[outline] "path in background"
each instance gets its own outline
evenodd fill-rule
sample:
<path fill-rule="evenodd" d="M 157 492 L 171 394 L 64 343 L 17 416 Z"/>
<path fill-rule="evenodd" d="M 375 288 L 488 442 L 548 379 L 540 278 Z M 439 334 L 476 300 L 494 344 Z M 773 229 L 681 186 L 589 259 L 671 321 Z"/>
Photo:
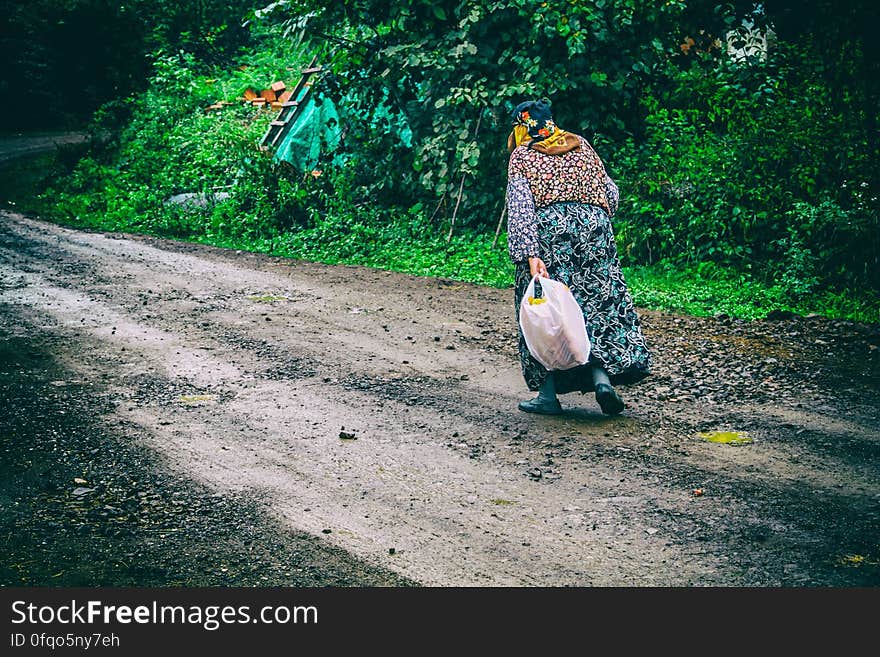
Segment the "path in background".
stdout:
<path fill-rule="evenodd" d="M 89 139 L 88 134 L 77 132 L 67 132 L 47 133 L 24 133 L 9 135 L 0 135 L 0 163 L 6 162 L 19 157 L 29 156 L 52 151 L 60 146 L 84 143 Z"/>

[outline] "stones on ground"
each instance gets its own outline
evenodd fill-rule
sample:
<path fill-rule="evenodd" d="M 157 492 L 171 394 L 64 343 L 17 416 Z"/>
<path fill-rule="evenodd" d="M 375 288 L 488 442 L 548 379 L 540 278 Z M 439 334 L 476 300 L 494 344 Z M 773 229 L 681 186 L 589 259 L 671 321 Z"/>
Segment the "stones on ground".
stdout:
<path fill-rule="evenodd" d="M 793 319 L 796 316 L 793 312 L 785 310 L 772 310 L 766 315 L 765 319 L 768 321 L 784 321 Z"/>
<path fill-rule="evenodd" d="M 356 434 L 352 431 L 345 431 L 345 427 L 341 427 L 340 433 L 339 434 L 339 438 L 343 440 L 356 440 L 357 438 Z"/>
<path fill-rule="evenodd" d="M 171 196 L 165 202 L 166 205 L 177 205 L 185 208 L 194 209 L 201 209 L 210 207 L 228 199 L 230 196 L 230 192 L 213 192 L 211 193 L 182 193 Z M 237 251 L 238 254 L 242 254 L 242 251 Z"/>

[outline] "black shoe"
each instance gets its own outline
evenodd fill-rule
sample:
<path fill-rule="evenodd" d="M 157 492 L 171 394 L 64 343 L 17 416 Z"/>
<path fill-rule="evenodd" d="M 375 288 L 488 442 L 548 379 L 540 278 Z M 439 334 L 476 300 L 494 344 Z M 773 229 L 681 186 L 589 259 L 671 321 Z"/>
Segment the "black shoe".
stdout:
<path fill-rule="evenodd" d="M 562 408 L 557 399 L 549 400 L 544 399 L 539 396 L 533 399 L 523 401 L 518 404 L 518 408 L 522 411 L 532 413 L 551 415 L 561 414 Z"/>
<path fill-rule="evenodd" d="M 612 386 L 603 383 L 596 386 L 596 399 L 604 414 L 612 416 L 617 415 L 623 411 L 625 405 L 623 401 Z"/>

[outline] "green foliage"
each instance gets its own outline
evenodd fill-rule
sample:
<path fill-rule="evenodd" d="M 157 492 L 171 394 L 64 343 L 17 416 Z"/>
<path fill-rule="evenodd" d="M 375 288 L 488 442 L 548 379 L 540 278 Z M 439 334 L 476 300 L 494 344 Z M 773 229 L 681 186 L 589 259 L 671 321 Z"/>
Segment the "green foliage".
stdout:
<path fill-rule="evenodd" d="M 131 120 L 109 145 L 100 145 L 70 171 L 58 174 L 59 185 L 43 192 L 45 206 L 54 201 L 56 215 L 65 220 L 88 225 L 100 214 L 100 223 L 113 229 L 139 231 L 177 237 L 206 236 L 238 236 L 253 239 L 287 229 L 311 212 L 303 207 L 309 192 L 307 184 L 301 188 L 295 175 L 273 163 L 270 155 L 256 147 L 274 113 L 233 102 L 248 86 L 278 79 L 278 59 L 294 64 L 297 58 L 289 52 L 278 56 L 269 63 L 246 64 L 244 72 L 237 67 L 234 72 L 221 77 L 220 72 L 208 69 L 187 52 L 155 55 L 155 73 L 150 88 L 130 104 Z M 200 204 L 171 201 L 181 193 L 204 199 Z M 207 112 L 203 109 L 220 99 L 232 102 L 222 110 Z M 98 113 L 93 131 L 100 134 L 107 113 Z"/>
<path fill-rule="evenodd" d="M 809 54 L 801 49 L 779 46 L 768 63 L 739 64 L 728 61 L 698 61 L 663 83 L 641 101 L 647 112 L 644 140 L 628 139 L 614 152 L 614 144 L 607 145 L 624 194 L 617 222 L 621 249 L 630 263 L 651 263 L 668 258 L 686 266 L 709 260 L 764 275 L 766 282 L 786 286 L 795 297 L 840 286 L 879 288 L 880 204 L 871 188 L 876 162 L 851 106 L 838 104 L 832 94 L 799 71 Z"/>
<path fill-rule="evenodd" d="M 240 239 L 202 239 L 211 244 L 330 264 L 355 264 L 423 276 L 436 276 L 502 288 L 512 285 L 513 268 L 506 254 L 506 244 L 502 242 L 494 247 L 490 238 L 484 233 L 463 234 L 456 236 L 448 243 L 442 237 L 414 229 L 407 216 L 401 216 L 391 223 L 380 226 L 355 220 L 340 218 L 324 221 L 315 227 L 256 241 Z M 789 311 L 803 315 L 812 314 L 863 322 L 880 323 L 880 295 L 862 290 L 822 291 L 794 301 L 787 287 L 778 285 L 768 286 L 755 277 L 710 263 L 689 269 L 664 262 L 648 267 L 625 267 L 624 274 L 637 307 L 701 316 L 727 315 L 745 320 L 762 319 L 773 311 Z"/>
<path fill-rule="evenodd" d="M 551 96 L 557 108 L 559 124 L 576 131 L 606 130 L 622 135 L 646 78 L 664 65 L 663 52 L 673 46 L 672 29 L 685 3 L 679 2 L 654 3 L 634 0 L 602 0 L 598 2 L 526 3 L 519 0 L 477 3 L 413 0 L 400 3 L 346 1 L 316 9 L 311 2 L 278 2 L 263 20 L 285 20 L 288 27 L 300 30 L 306 44 L 332 72 L 332 87 L 349 111 L 352 135 L 346 142 L 356 155 L 355 181 L 372 197 L 400 199 L 405 207 L 418 203 L 432 207 L 446 197 L 445 218 L 451 220 L 449 209 L 459 206 L 458 224 L 480 229 L 491 228 L 504 193 L 506 170 L 506 141 L 510 128 L 509 112 L 516 103 L 530 97 Z M 402 149 L 374 119 L 376 108 L 387 104 L 401 113 L 413 135 L 414 149 Z M 643 34 L 656 36 L 646 42 Z"/>
<path fill-rule="evenodd" d="M 772 308 L 807 308 L 870 318 L 879 283 L 878 154 L 870 136 L 872 86 L 851 83 L 867 69 L 860 45 L 849 56 L 812 36 L 779 42 L 766 60 L 731 61 L 714 39 L 740 20 L 732 4 L 615 0 L 527 3 L 517 0 L 478 3 L 354 0 L 320 6 L 296 0 L 281 1 L 248 15 L 248 49 L 235 55 L 227 43 L 223 59 L 210 54 L 211 33 L 171 36 L 176 8 L 153 23 L 152 79 L 144 93 L 104 104 L 90 128 L 99 139 L 81 162 L 59 162 L 41 202 L 61 220 L 84 225 L 194 239 L 331 262 L 347 262 L 500 285 L 509 284 L 512 269 L 503 246 L 489 247 L 504 199 L 510 108 L 523 99 L 548 96 L 561 127 L 590 137 L 623 192 L 615 227 L 621 256 L 634 274 L 636 295 L 645 305 L 756 316 Z M 331 96 L 344 113 L 343 159 L 326 154 L 312 175 L 280 166 L 256 146 L 274 113 L 235 103 L 246 87 L 263 88 L 279 78 L 292 83 L 314 55 L 326 70 L 312 89 Z M 684 37 L 702 32 L 698 49 L 678 49 Z M 201 111 L 216 100 L 234 101 L 220 112 Z M 198 205 L 170 201 L 182 194 L 197 195 Z M 454 215 L 453 240 L 444 239 Z"/>
<path fill-rule="evenodd" d="M 707 261 L 781 277 L 765 281 L 786 285 L 795 296 L 843 285 L 880 287 L 877 191 L 863 187 L 877 178 L 877 153 L 865 135 L 866 101 L 857 88 L 841 89 L 855 79 L 865 53 L 828 49 L 832 42 L 809 40 L 776 43 L 770 57 L 733 61 L 715 35 L 738 28 L 746 7 L 689 2 L 646 3 L 629 0 L 555 3 L 491 2 L 469 4 L 412 0 L 403 3 L 343 2 L 321 9 L 296 1 L 273 3 L 260 20 L 279 21 L 306 44 L 332 72 L 325 89 L 347 104 L 349 110 L 351 186 L 336 190 L 385 207 L 438 206 L 441 218 L 479 231 L 491 229 L 504 193 L 509 109 L 524 98 L 550 96 L 559 125 L 592 137 L 624 195 L 618 222 L 620 249 L 631 264 L 671 259 L 688 266 Z M 386 125 L 376 125 L 375 110 L 380 105 L 399 112 L 413 134 L 414 148 L 403 148 Z M 701 47 L 686 55 L 677 47 L 686 35 L 702 33 Z M 825 75 L 831 57 L 841 74 Z M 823 228 L 812 226 L 810 218 L 821 215 Z M 793 24 L 784 12 L 775 18 Z"/>

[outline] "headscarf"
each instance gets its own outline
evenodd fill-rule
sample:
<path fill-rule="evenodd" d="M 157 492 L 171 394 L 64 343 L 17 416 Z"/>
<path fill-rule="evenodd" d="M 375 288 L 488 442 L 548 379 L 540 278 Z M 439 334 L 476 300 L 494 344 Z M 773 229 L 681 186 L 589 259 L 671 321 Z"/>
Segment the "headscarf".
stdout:
<path fill-rule="evenodd" d="M 508 139 L 508 149 L 511 153 L 516 147 L 524 144 L 530 148 L 546 154 L 556 155 L 565 153 L 579 148 L 579 141 L 576 135 L 562 130 L 555 124 L 550 109 L 550 102 L 545 99 L 536 101 L 527 101 L 519 104 L 513 111 L 512 116 L 514 128 Z"/>

